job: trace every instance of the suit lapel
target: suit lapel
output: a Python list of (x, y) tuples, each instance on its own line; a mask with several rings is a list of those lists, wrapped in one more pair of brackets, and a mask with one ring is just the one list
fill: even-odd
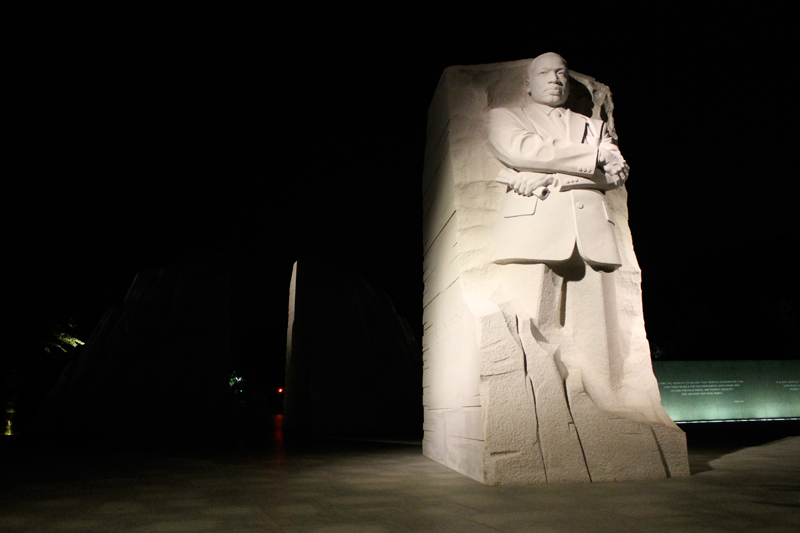
[(545, 133), (550, 137), (557, 139), (563, 138), (563, 136), (549, 117), (535, 105), (529, 105), (522, 109), (525, 114), (534, 126), (536, 130), (539, 134)]
[(569, 139), (572, 143), (579, 144), (583, 143), (586, 136), (587, 121), (582, 116), (567, 109), (566, 113), (567, 117), (566, 123), (568, 124), (568, 131)]

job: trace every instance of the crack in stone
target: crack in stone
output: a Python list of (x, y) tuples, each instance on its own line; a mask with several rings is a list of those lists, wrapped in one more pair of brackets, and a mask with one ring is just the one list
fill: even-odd
[(536, 427), (536, 435), (537, 441), (536, 446), (539, 452), (543, 468), (545, 479), (545, 483), (549, 483), (547, 472), (547, 465), (543, 453), (538, 412), (538, 404), (536, 400), (536, 395), (532, 381), (528, 373), (527, 362), (527, 354), (524, 348), (524, 344), (522, 341), (522, 336), (519, 330), (519, 318), (516, 316), (517, 333), (519, 337), (519, 344), (523, 354), (523, 361), (525, 376), (525, 378), (530, 386), (531, 395), (533, 403), (533, 409)]
[(514, 372), (514, 370), (510, 370), (508, 371), (503, 372), (488, 374), (483, 374), (481, 375), (481, 379), (490, 377), (499, 376), (510, 374)]
[(454, 208), (449, 217), (434, 238), (433, 238), (425, 249), (423, 255), (426, 255), (435, 243), (445, 230), (457, 212)]
[(651, 432), (655, 441), (667, 478), (671, 478), (671, 475), (667, 461), (660, 443), (654, 429), (651, 426)]
[(519, 455), (522, 453), (519, 451), (498, 451), (496, 452), (490, 452), (490, 456), (496, 457), (497, 456), (506, 456)]
[(573, 421), (569, 423), (575, 428), (575, 434), (579, 444), (586, 469), (590, 482), (593, 482), (591, 470), (590, 470), (584, 449), (583, 443), (582, 443), (579, 432), (575, 423), (570, 399), (567, 389), (566, 383), (566, 379), (563, 379), (562, 382), (565, 397), (565, 401), (570, 418)]

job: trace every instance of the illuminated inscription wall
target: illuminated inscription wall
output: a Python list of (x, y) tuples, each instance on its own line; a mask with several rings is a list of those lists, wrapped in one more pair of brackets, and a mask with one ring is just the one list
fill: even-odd
[(800, 418), (800, 361), (773, 360), (769, 361), (691, 361), (653, 362), (653, 368), (658, 381), (663, 405), (675, 422), (688, 421), (734, 420)]

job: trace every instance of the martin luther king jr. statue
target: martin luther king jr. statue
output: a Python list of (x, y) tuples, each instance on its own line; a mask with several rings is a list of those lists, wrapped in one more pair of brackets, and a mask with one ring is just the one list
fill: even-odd
[(498, 234), (497, 263), (542, 263), (563, 265), (567, 261), (577, 262), (579, 257), (596, 269), (611, 271), (621, 265), (613, 228), (604, 200), (604, 191), (621, 186), (627, 179), (629, 168), (602, 121), (591, 119), (563, 107), (569, 95), (569, 74), (566, 62), (558, 54), (548, 53), (538, 57), (531, 63), (525, 85), (532, 102), (524, 108), (499, 108), (491, 111), (489, 133), (491, 145), (497, 157), (508, 168), (498, 176), (498, 180), (509, 185), (502, 216), (509, 221)]
[(423, 403), (425, 407), (424, 454), (486, 484), (517, 484), (648, 479), (688, 475), (685, 436), (664, 411), (650, 360), (641, 305), (641, 280), (628, 226), (626, 182), (630, 170), (617, 145), (611, 122), (610, 90), (592, 78), (569, 71), (564, 58), (548, 52), (528, 61), (446, 68), (429, 111), (429, 142), (423, 179), (425, 259)]
[[(635, 453), (653, 437), (634, 425), (640, 423), (663, 422), (665, 412), (652, 408), (650, 399), (621, 386), (625, 377), (626, 351), (624, 336), (619, 334), (614, 272), (622, 265), (614, 223), (606, 201), (606, 192), (623, 186), (630, 170), (603, 120), (592, 119), (563, 107), (569, 98), (569, 73), (566, 61), (554, 52), (535, 57), (528, 68), (525, 87), (532, 101), (522, 108), (497, 108), (489, 111), (489, 140), (492, 151), (503, 166), (496, 179), (508, 185), (495, 234), (494, 262), (498, 264), (507, 313), (514, 314), (521, 333), (527, 366), (540, 375), (532, 377), (534, 394), (542, 396), (538, 409), (556, 412), (560, 420), (549, 429), (554, 433), (542, 438), (560, 455), (549, 462), (560, 463), (568, 479), (592, 478), (592, 465), (583, 463), (587, 454), (599, 454), (595, 463), (615, 463), (614, 455)], [(554, 383), (564, 384), (564, 392), (552, 389)]]

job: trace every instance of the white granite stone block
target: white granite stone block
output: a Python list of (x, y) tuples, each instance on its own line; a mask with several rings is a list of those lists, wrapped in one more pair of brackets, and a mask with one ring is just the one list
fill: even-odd
[[(570, 82), (556, 55), (544, 55), (537, 65), (545, 67), (549, 85), (538, 82), (529, 71), (531, 60), (486, 65), (449, 67), (443, 74), (429, 110), (428, 142), (423, 176), (424, 310), (424, 454), (486, 484), (523, 484), (655, 478), (689, 474), (684, 437), (663, 409), (650, 361), (641, 305), (641, 275), (632, 246), (624, 184), (629, 170), (614, 143), (613, 104), (609, 88), (586, 75), (572, 72)], [(523, 179), (549, 187), (525, 190)], [(547, 113), (558, 109), (551, 122)], [(497, 181), (511, 175), (509, 183)]]

